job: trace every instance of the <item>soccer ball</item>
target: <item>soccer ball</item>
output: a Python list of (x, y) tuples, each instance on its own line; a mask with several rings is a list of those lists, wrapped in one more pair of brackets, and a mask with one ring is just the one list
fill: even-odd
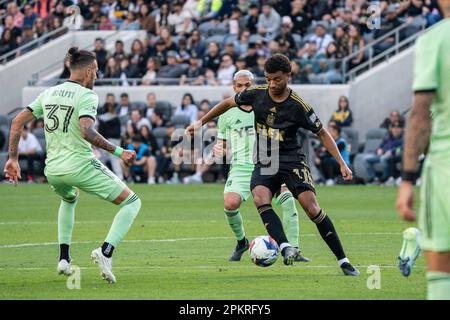
[(257, 236), (251, 243), (249, 248), (251, 260), (258, 266), (267, 267), (275, 263), (278, 258), (279, 254), (279, 248), (277, 242), (269, 236)]

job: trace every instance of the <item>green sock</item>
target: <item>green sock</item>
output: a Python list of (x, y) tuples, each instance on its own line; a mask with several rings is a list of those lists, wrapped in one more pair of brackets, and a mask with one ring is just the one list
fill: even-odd
[(62, 199), (61, 201), (58, 213), (58, 240), (59, 244), (65, 244), (70, 245), (71, 243), (72, 234), (74, 223), (75, 208), (77, 204), (78, 200), (78, 194), (71, 203)]
[(450, 300), (450, 273), (440, 272), (427, 272), (427, 276), (426, 274), (428, 284), (427, 287), (427, 300)]
[(124, 237), (130, 228), (141, 207), (141, 201), (137, 195), (131, 192), (126, 199), (119, 205), (121, 208), (115, 217), (111, 227), (105, 241), (106, 242), (116, 247)]
[(238, 241), (244, 239), (245, 235), (245, 231), (244, 231), (242, 218), (240, 213), (239, 210), (240, 209), (233, 211), (226, 210), (224, 209), (225, 214), (229, 224)]
[(288, 240), (291, 245), (298, 248), (299, 246), (299, 227), (298, 214), (295, 203), (295, 199), (293, 197), (291, 192), (285, 191), (280, 194), (277, 198), (277, 202), (281, 205), (283, 213), (283, 225)]

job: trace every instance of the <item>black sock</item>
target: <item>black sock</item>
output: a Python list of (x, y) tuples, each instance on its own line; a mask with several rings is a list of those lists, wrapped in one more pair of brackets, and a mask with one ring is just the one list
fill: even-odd
[(105, 257), (110, 258), (111, 258), (112, 255), (114, 250), (114, 246), (106, 242), (104, 242), (102, 246), (102, 252)]
[(60, 261), (64, 259), (70, 262), (69, 250), (70, 246), (67, 244), (60, 244), (60, 257), (59, 259)]
[(346, 257), (338, 235), (336, 231), (330, 218), (326, 214), (326, 213), (321, 210), (317, 216), (311, 219), (316, 225), (318, 229), (321, 236), (338, 260), (340, 260)]
[(272, 208), (273, 207), (269, 204), (258, 207), (258, 211), (263, 222), (269, 235), (276, 241), (279, 246), (283, 243), (288, 243), (287, 238), (283, 229), (282, 223), (278, 216)]

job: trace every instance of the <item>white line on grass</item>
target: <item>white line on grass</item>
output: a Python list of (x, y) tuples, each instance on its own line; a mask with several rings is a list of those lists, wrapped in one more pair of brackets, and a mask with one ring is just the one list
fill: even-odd
[[(256, 267), (253, 265), (242, 265), (238, 266), (220, 265), (213, 266), (215, 265), (204, 266), (200, 265), (194, 266), (190, 265), (188, 266), (114, 266), (114, 269), (132, 270), (161, 269), (181, 269), (185, 268), (192, 269), (217, 269), (221, 271), (225, 271), (228, 269), (253, 269)], [(49, 266), (50, 267), (30, 267), (8, 268), (0, 268), (1, 271), (8, 270), (21, 270), (25, 271), (42, 270), (46, 270), (54, 268)], [(298, 264), (295, 266), (302, 269), (306, 268), (311, 269), (322, 268), (338, 268), (338, 265), (310, 265)], [(399, 267), (396, 265), (377, 265), (382, 269), (395, 269)], [(99, 268), (95, 266), (90, 267), (80, 267), (80, 269), (84, 270), (95, 269)], [(355, 265), (355, 267), (360, 268), (368, 268), (370, 265)], [(414, 269), (424, 269), (426, 266), (415, 266)]]
[[(166, 242), (189, 241), (217, 240), (229, 239), (233, 239), (233, 237), (190, 237), (188, 238), (159, 239), (124, 240), (123, 243), (151, 243)], [(58, 242), (43, 242), (39, 243), (28, 243), (10, 244), (6, 244), (0, 245), (0, 249), (17, 248), (29, 247), (42, 246), (49, 246), (58, 245)], [(372, 233), (344, 233), (340, 235), (347, 236), (371, 236), (394, 235), (401, 235), (401, 233), (377, 232)], [(99, 241), (76, 241), (71, 244), (85, 244), (96, 243)], [(300, 237), (309, 237), (318, 236), (318, 234), (314, 234), (301, 234)], [(256, 236), (250, 236), (250, 238), (254, 238)]]

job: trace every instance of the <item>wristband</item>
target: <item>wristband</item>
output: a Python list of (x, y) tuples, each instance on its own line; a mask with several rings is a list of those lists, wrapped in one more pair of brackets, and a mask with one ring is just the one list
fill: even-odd
[(116, 146), (114, 153), (115, 156), (120, 158), (123, 152), (123, 148), (122, 148), (118, 146)]
[(402, 171), (401, 177), (402, 179), (402, 181), (406, 181), (414, 183), (416, 181), (417, 177), (417, 173), (412, 171)]

